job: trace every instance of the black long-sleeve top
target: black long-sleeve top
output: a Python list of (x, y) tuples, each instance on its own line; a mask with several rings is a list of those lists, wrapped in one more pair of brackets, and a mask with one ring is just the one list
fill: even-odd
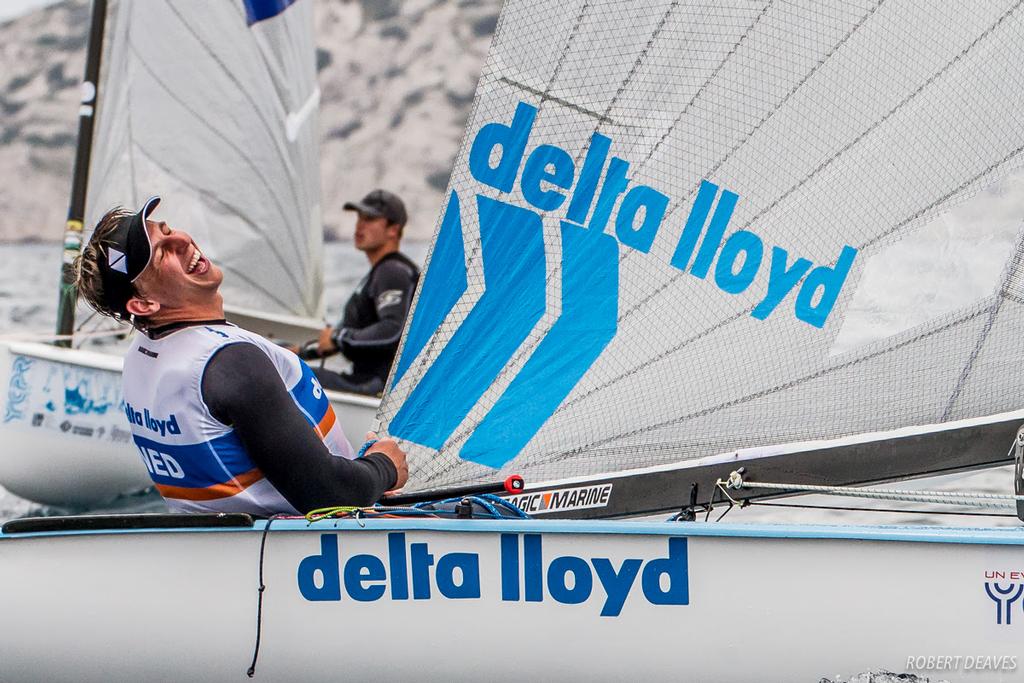
[[(394, 358), (419, 276), (419, 270), (413, 262), (400, 252), (394, 252), (386, 255), (372, 267), (346, 303), (342, 319), (333, 330), (332, 337), (337, 347), (352, 364), (351, 377), (356, 381), (365, 381), (374, 375), (385, 382)], [(305, 358), (320, 357), (313, 342), (300, 355)]]
[(207, 365), (202, 380), (202, 397), (216, 420), (233, 427), (253, 462), (291, 505), (301, 512), (335, 505), (370, 505), (397, 483), (397, 471), (391, 460), (382, 453), (370, 453), (354, 461), (332, 455), (292, 399), (270, 359), (255, 344), (239, 343), (226, 346), (216, 352)]

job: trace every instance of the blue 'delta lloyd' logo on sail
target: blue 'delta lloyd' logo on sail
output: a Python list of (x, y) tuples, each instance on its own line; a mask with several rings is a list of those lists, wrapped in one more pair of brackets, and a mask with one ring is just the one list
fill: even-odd
[[(689, 605), (688, 549), (686, 537), (668, 537), (667, 555), (653, 558), (627, 558), (616, 564), (606, 557), (587, 558), (574, 555), (564, 555), (548, 559), (544, 558), (542, 535), (503, 533), (500, 537), (498, 581), (501, 601), (510, 603), (551, 601), (572, 605), (593, 602), (600, 606), (601, 617), (618, 617), (629, 600), (642, 600), (652, 605)], [(306, 601), (343, 601), (372, 602), (387, 598), (394, 601), (447, 599), (452, 601), (499, 598), (483, 594), (481, 554), (473, 552), (432, 553), (427, 542), (407, 543), (405, 533), (393, 532), (387, 535), (387, 552), (383, 555), (362, 553), (345, 557), (339, 548), (339, 533), (325, 533), (320, 535), (320, 552), (301, 559), (297, 569), (297, 587)]]
[[(594, 132), (579, 170), (569, 151), (546, 143), (526, 151), (538, 109), (520, 101), (511, 123), (491, 122), (481, 126), (471, 145), (468, 163), (471, 176), (482, 185), (507, 195), (517, 187), (532, 210), (479, 193), (471, 199), (451, 192), (418, 303), (393, 379), (396, 385), (468, 287), (463, 236), (463, 215), (477, 211), (485, 291), (407, 398), (389, 426), (391, 434), (439, 450), (488, 389), (539, 322), (546, 309), (546, 266), (542, 215), (564, 210), (561, 221), (561, 313), (520, 371), (461, 448), (459, 458), (498, 469), (512, 459), (540, 429), (613, 339), (618, 328), (619, 246), (648, 254), (664, 222), (670, 197), (649, 186), (630, 183), (628, 161), (611, 155), (612, 138)], [(700, 185), (669, 264), (734, 296), (748, 290), (758, 278), (764, 283), (764, 295), (750, 313), (755, 319), (766, 320), (796, 290), (792, 311), (797, 320), (822, 329), (838, 298), (858, 250), (843, 245), (833, 266), (817, 265), (776, 245), (767, 250), (764, 241), (749, 228), (724, 235), (740, 196), (705, 180)]]

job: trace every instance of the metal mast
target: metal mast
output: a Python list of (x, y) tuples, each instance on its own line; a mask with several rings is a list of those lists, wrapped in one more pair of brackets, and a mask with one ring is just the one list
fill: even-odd
[[(107, 14), (107, 0), (93, 0), (90, 31), (79, 115), (78, 143), (74, 166), (72, 188), (65, 231), (56, 331), (58, 335), (69, 335), (73, 333), (77, 291), (73, 261), (82, 249), (83, 224), (93, 135), (95, 109), (97, 98), (105, 19)], [(70, 339), (62, 339), (55, 342), (59, 346), (70, 346)]]

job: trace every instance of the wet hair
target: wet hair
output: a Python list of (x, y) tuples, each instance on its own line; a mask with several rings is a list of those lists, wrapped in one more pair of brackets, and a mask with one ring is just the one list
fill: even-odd
[[(86, 300), (89, 305), (100, 314), (130, 323), (136, 328), (143, 329), (147, 326), (147, 319), (131, 315), (125, 307), (109, 302), (105, 291), (101, 269), (101, 259), (105, 258), (105, 251), (99, 247), (109, 247), (111, 243), (109, 236), (125, 222), (132, 219), (135, 213), (123, 207), (117, 207), (107, 212), (98, 222), (90, 239), (82, 251), (75, 259), (73, 264), (78, 295)], [(132, 294), (137, 295), (139, 290), (132, 284)]]

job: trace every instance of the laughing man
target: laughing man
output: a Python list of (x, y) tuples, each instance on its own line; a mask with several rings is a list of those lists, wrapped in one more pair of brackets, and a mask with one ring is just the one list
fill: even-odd
[(265, 516), (278, 513), (295, 514), (326, 506), (373, 504), (385, 491), (403, 486), (408, 476), (405, 455), (391, 439), (378, 440), (362, 458), (356, 458), (317, 379), (304, 361), (268, 340), (226, 322), (219, 288), (224, 274), (203, 253), (188, 234), (150, 217), (161, 199), (153, 197), (136, 213), (119, 208), (105, 213), (76, 264), (79, 292), (99, 313), (130, 322), (139, 330), (124, 360), (123, 394), (133, 436), (156, 487), (172, 510), (187, 512), (244, 512)]

